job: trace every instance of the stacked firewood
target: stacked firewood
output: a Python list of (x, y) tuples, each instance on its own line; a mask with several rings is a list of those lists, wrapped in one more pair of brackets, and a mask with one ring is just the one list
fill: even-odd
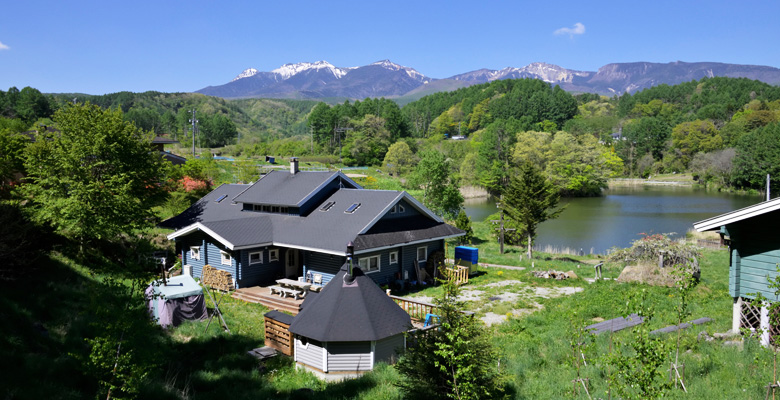
[(532, 273), (535, 277), (539, 278), (560, 280), (564, 280), (572, 278), (576, 280), (577, 276), (573, 271), (566, 272), (554, 270), (547, 270), (545, 271), (533, 271)]
[(229, 272), (217, 269), (210, 265), (205, 265), (203, 269), (201, 281), (202, 284), (225, 292), (235, 290), (234, 282), (232, 276)]

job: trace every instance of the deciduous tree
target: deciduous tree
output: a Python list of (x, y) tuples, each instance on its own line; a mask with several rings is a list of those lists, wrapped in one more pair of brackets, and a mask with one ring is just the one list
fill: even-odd
[(28, 146), (25, 164), (28, 174), (27, 183), (21, 186), (21, 194), (28, 199), (36, 220), (49, 224), (63, 235), (83, 242), (95, 239), (110, 239), (121, 233), (152, 225), (154, 216), (151, 207), (163, 199), (165, 195), (161, 185), (162, 159), (150, 148), (151, 135), (138, 130), (132, 123), (124, 121), (120, 110), (103, 110), (94, 104), (68, 105), (56, 113), (53, 119), (60, 131), (40, 136), (36, 142)]
[(450, 163), (441, 152), (434, 150), (422, 151), (420, 157), (420, 161), (417, 165), (411, 180), (412, 185), (419, 187), (423, 189), (423, 203), (435, 213), (447, 219), (454, 219), (457, 214), (460, 210), (463, 204), (463, 197), (460, 193), (456, 180), (451, 175), (451, 168)]

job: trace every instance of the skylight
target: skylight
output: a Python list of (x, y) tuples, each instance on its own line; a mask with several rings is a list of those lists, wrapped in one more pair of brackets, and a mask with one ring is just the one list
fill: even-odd
[(361, 203), (354, 203), (344, 212), (347, 213), (353, 213), (360, 207)]
[(219, 203), (224, 200), (224, 199), (228, 197), (228, 195), (226, 194), (222, 195), (215, 201), (218, 203)]
[(320, 211), (325, 212), (329, 210), (335, 205), (335, 201), (332, 201), (327, 203), (320, 208)]

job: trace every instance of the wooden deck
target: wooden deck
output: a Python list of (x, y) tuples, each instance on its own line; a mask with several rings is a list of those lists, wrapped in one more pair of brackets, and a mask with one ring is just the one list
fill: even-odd
[(300, 306), (304, 299), (297, 300), (293, 298), (287, 297), (282, 298), (277, 294), (271, 294), (270, 287), (255, 286), (246, 288), (237, 289), (233, 292), (232, 297), (238, 299), (248, 302), (261, 304), (273, 310), (286, 311), (296, 316), (300, 311)]

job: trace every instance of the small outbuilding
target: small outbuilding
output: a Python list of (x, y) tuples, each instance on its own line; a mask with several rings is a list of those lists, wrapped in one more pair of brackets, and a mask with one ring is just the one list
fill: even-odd
[(335, 380), (355, 377), (372, 370), (377, 362), (395, 362), (398, 352), (406, 346), (404, 333), (412, 327), (410, 316), (399, 306), (371, 279), (357, 266), (352, 267), (351, 274), (348, 261), (317, 296), (307, 297), (302, 306), (302, 310), (293, 320), (289, 330), (294, 336), (294, 358), (298, 367), (306, 369), (327, 380)]
[(732, 332), (739, 333), (741, 328), (752, 330), (760, 333), (762, 344), (767, 345), (771, 342), (776, 344), (776, 336), (780, 335), (780, 327), (770, 325), (769, 310), (768, 304), (756, 305), (750, 304), (760, 292), (768, 303), (779, 301), (774, 289), (769, 287), (769, 279), (777, 278), (780, 261), (780, 232), (775, 228), (780, 222), (780, 198), (778, 198), (700, 221), (693, 225), (698, 232), (715, 231), (720, 234), (722, 240), (729, 243), (729, 293), (733, 299), (733, 309)]
[(207, 317), (207, 313), (204, 294), (202, 289), (190, 275), (181, 275), (168, 279), (164, 282), (160, 280), (154, 282), (148, 286), (145, 292), (148, 300), (148, 307), (151, 315), (161, 326), (166, 327), (170, 325), (177, 326), (187, 320), (202, 320)]

